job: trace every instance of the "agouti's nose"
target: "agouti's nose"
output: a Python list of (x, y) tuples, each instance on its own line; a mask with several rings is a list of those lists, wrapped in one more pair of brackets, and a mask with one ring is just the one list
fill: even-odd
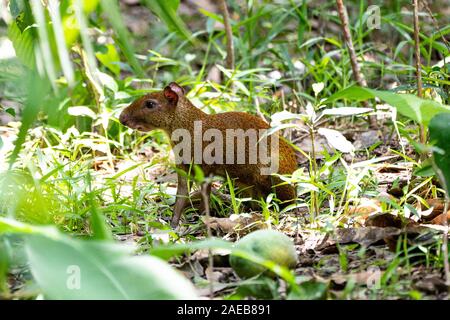
[(120, 123), (126, 126), (128, 121), (129, 121), (129, 119), (127, 115), (123, 112), (122, 112), (119, 117), (119, 119)]

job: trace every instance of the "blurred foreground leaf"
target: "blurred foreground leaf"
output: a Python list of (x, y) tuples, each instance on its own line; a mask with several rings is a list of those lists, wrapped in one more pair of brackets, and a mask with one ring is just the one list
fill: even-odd
[(196, 299), (196, 293), (191, 283), (166, 263), (158, 258), (150, 256), (133, 256), (130, 248), (105, 241), (85, 240), (71, 238), (61, 233), (52, 227), (38, 227), (22, 223), (15, 220), (0, 217), (0, 233), (17, 233), (25, 236), (26, 251), (33, 276), (46, 297), (52, 299)]

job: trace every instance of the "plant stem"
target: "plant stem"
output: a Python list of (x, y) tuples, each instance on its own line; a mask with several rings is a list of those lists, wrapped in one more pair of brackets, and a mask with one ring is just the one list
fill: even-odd
[[(358, 85), (362, 87), (366, 87), (367, 83), (364, 77), (361, 72), (360, 67), (357, 61), (357, 58), (353, 43), (351, 34), (349, 24), (348, 16), (346, 8), (342, 0), (336, 0), (337, 7), (338, 11), (347, 48), (350, 56), (350, 60), (352, 68), (354, 78)], [(372, 128), (376, 127), (376, 118), (373, 116), (369, 116), (369, 123)], [(362, 101), (365, 108), (369, 107), (368, 101)]]
[(232, 29), (230, 23), (230, 18), (226, 2), (226, 0), (220, 0), (219, 3), (221, 12), (222, 12), (224, 22), (224, 26), (226, 34), (227, 40), (227, 52), (226, 67), (229, 69), (234, 69), (234, 49), (233, 38)]
[[(420, 44), (419, 29), (418, 6), (418, 0), (413, 0), (413, 9), (414, 31), (414, 40), (415, 50), (416, 70), (417, 92), (417, 96), (422, 99), (423, 93), (423, 89), (421, 71), (421, 65)], [(420, 128), (420, 142), (425, 145), (427, 139), (425, 127), (421, 123)]]
[[(315, 182), (317, 174), (317, 164), (315, 148), (315, 139), (314, 130), (314, 126), (313, 123), (310, 127), (311, 149), (311, 164), (312, 178), (313, 182)], [(313, 189), (311, 192), (311, 203), (312, 201), (311, 207), (312, 205), (313, 211), (312, 209), (313, 215), (311, 221), (312, 223), (319, 214), (318, 201), (317, 192)]]

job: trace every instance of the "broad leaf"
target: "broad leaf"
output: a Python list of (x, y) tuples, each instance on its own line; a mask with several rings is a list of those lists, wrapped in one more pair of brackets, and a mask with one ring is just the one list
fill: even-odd
[(327, 142), (333, 147), (338, 150), (345, 153), (353, 152), (355, 149), (351, 142), (350, 142), (339, 132), (335, 130), (331, 129), (323, 128), (319, 128), (318, 133), (326, 138)]
[(132, 256), (132, 248), (104, 241), (73, 239), (61, 233), (54, 227), (40, 227), (27, 224), (11, 219), (0, 217), (0, 234), (11, 233), (23, 235), (26, 241), (26, 251), (33, 276), (46, 297), (52, 299), (195, 299), (197, 296), (191, 283), (174, 270), (164, 261), (152, 256)]
[(386, 91), (380, 91), (356, 86), (352, 86), (341, 91), (333, 95), (323, 102), (323, 103), (327, 104), (339, 99), (346, 99), (359, 101), (371, 99), (376, 97), (384, 101), (393, 107), (395, 107), (399, 113), (421, 124), (427, 125), (434, 116), (439, 113), (450, 113), (450, 106), (445, 106), (433, 100), (429, 100), (421, 99), (414, 95), (408, 94), (399, 94)]
[(30, 236), (27, 240), (26, 250), (33, 276), (47, 297), (53, 299), (192, 299), (196, 297), (195, 291), (189, 282), (162, 260), (151, 256), (132, 256), (126, 253), (123, 248), (110, 243), (82, 240), (76, 240), (65, 237), (57, 241), (41, 236)]
[(450, 114), (437, 114), (430, 122), (429, 127), (430, 137), (430, 141), (440, 150), (435, 150), (433, 153), (434, 158), (434, 162), (437, 168), (441, 172), (438, 172), (438, 176), (442, 181), (441, 181), (445, 188), (448, 194), (450, 191), (450, 139), (449, 141), (450, 133)]

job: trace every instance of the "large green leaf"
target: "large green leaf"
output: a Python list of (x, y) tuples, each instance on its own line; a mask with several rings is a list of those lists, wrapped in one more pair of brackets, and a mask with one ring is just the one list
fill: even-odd
[(59, 232), (55, 228), (31, 226), (14, 220), (0, 217), (0, 233), (15, 233), (24, 235), (26, 242), (26, 251), (32, 274), (34, 278), (46, 297), (52, 299), (193, 299), (197, 297), (194, 289), (191, 283), (168, 265), (164, 260), (150, 256), (132, 256), (131, 248), (105, 241), (73, 239)]
[(447, 193), (450, 193), (450, 124), (450, 114), (439, 114), (432, 118), (429, 125), (430, 141), (438, 148), (433, 152), (434, 158), (434, 163), (436, 166), (438, 171), (438, 176), (442, 181), (441, 181), (445, 188)]
[(414, 95), (408, 94), (399, 94), (387, 91), (380, 91), (356, 86), (352, 86), (334, 94), (323, 102), (325, 104), (333, 102), (339, 99), (346, 99), (359, 101), (366, 100), (377, 97), (392, 106), (396, 108), (399, 113), (421, 124), (427, 125), (434, 116), (439, 113), (450, 113), (450, 106), (446, 106), (432, 100), (421, 99)]
[(16, 22), (12, 22), (8, 27), (8, 37), (12, 42), (17, 56), (21, 62), (29, 68), (33, 69), (35, 65), (34, 45), (34, 41), (33, 28), (31, 27), (26, 29), (22, 32)]
[(75, 240), (65, 237), (57, 241), (43, 236), (32, 236), (27, 239), (27, 254), (33, 276), (47, 297), (54, 299), (192, 299), (196, 297), (195, 291), (190, 283), (162, 260), (151, 256), (132, 256), (124, 252), (123, 248), (110, 243), (82, 240)]

